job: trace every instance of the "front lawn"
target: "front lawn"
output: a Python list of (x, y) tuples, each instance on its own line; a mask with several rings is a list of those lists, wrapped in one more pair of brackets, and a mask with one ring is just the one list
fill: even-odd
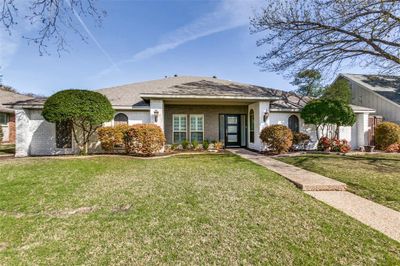
[(400, 154), (360, 155), (348, 155), (344, 156), (336, 155), (314, 154), (278, 158), (280, 160), (294, 165), (320, 174), (343, 182), (348, 185), (348, 190), (363, 197), (387, 206), (400, 212)]
[(148, 160), (111, 156), (71, 159), (36, 158), (0, 160), (0, 261), (4, 264), (69, 264), (224, 264), (248, 264), (303, 265), (340, 264), (345, 265), (400, 264), (400, 244), (328, 206), (311, 198), (280, 176), (250, 162), (233, 155), (188, 155)]

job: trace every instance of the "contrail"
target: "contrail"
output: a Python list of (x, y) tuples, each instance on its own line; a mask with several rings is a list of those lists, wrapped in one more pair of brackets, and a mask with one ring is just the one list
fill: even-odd
[(72, 10), (77, 20), (79, 21), (81, 25), (92, 40), (97, 46), (108, 60), (114, 68), (120, 71), (120, 69), (116, 63), (114, 61), (109, 54), (102, 46), (98, 41), (96, 38), (89, 29), (85, 23), (76, 11), (67, 0), (64, 1), (69, 5), (69, 6)]

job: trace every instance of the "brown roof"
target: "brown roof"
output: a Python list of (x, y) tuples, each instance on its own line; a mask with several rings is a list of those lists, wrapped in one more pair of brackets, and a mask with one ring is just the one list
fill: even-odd
[(224, 96), (247, 97), (268, 97), (273, 98), (277, 94), (277, 90), (254, 85), (240, 83), (209, 77), (203, 77), (183, 76), (181, 77), (171, 77), (162, 79), (130, 84), (108, 88), (96, 90), (106, 96), (114, 106), (148, 106), (148, 104), (140, 97), (147, 94), (158, 95), (180, 95), (187, 96), (191, 95), (198, 96)]
[(8, 108), (5, 106), (3, 105), (15, 103), (16, 102), (25, 101), (33, 99), (33, 97), (21, 94), (4, 89), (0, 87), (0, 112), (4, 112), (11, 113), (14, 111), (12, 109)]

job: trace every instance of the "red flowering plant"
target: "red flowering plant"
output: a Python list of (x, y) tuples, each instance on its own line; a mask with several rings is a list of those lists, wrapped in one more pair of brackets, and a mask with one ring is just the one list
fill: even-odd
[(316, 148), (320, 151), (329, 151), (331, 147), (331, 139), (330, 139), (327, 137), (321, 137), (318, 142), (318, 147)]
[(318, 150), (323, 151), (330, 151), (335, 152), (346, 153), (350, 151), (351, 150), (351, 146), (350, 146), (348, 141), (344, 139), (342, 140), (337, 139), (339, 138), (333, 138), (331, 139), (327, 137), (321, 137), (318, 143)]

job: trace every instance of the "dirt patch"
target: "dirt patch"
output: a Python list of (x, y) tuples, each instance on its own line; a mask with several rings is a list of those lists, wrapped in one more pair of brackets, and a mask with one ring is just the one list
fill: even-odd
[(131, 204), (128, 204), (124, 205), (116, 206), (112, 208), (112, 212), (117, 213), (122, 212), (126, 212), (130, 210), (132, 206)]
[(73, 215), (82, 214), (86, 214), (91, 212), (95, 210), (97, 208), (95, 207), (80, 207), (80, 208), (68, 210), (60, 211), (48, 214), (51, 216), (60, 217), (68, 217)]
[(6, 250), (8, 246), (8, 244), (4, 242), (0, 242), (0, 252)]

